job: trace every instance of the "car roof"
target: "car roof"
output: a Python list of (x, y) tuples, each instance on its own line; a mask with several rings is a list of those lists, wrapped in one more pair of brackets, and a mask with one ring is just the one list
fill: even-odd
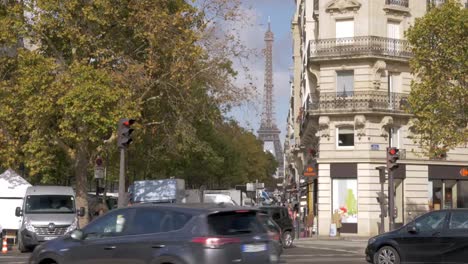
[(67, 186), (31, 186), (27, 188), (26, 195), (69, 195), (74, 196), (75, 194), (72, 188)]
[(220, 212), (238, 211), (242, 210), (243, 211), (247, 210), (250, 211), (259, 211), (255, 208), (246, 207), (234, 206), (227, 204), (219, 203), (221, 204), (209, 203), (183, 203), (179, 204), (173, 203), (144, 203), (142, 204), (136, 204), (131, 207), (144, 208), (146, 207), (151, 208), (157, 208), (190, 212), (193, 214), (208, 214)]

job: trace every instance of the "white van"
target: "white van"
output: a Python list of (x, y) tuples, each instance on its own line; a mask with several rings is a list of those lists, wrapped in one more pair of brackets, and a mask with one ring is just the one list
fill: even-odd
[(18, 232), (18, 247), (21, 252), (31, 251), (37, 245), (42, 242), (54, 239), (64, 235), (78, 228), (78, 216), (85, 216), (84, 208), (80, 208), (80, 210), (76, 211), (75, 193), (71, 187), (57, 186), (30, 186), (26, 191), (22, 208), (17, 207), (15, 214), (22, 217), (21, 227)]

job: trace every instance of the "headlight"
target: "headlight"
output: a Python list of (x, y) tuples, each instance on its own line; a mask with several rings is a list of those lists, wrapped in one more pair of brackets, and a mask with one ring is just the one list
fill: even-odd
[(25, 226), (26, 230), (27, 230), (31, 232), (35, 232), (35, 228), (34, 227), (31, 223), (30, 219), (29, 218), (25, 218)]
[(71, 232), (77, 228), (77, 224), (78, 222), (76, 218), (75, 218), (71, 225), (67, 228), (66, 233), (70, 233)]
[(376, 238), (374, 237), (370, 238), (368, 241), (368, 245), (373, 244), (376, 240)]

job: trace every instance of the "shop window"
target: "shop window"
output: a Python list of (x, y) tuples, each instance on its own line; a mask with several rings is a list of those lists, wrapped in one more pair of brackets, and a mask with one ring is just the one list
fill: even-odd
[(357, 179), (333, 179), (333, 213), (339, 213), (341, 216), (341, 221), (343, 224), (350, 223), (357, 224), (358, 209), (357, 192)]
[(340, 148), (353, 148), (354, 146), (354, 130), (353, 128), (345, 127), (339, 127), (341, 128), (337, 128), (337, 147)]

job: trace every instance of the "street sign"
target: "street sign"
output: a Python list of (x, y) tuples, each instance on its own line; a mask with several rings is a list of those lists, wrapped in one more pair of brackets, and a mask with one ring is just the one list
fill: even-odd
[(374, 151), (378, 151), (380, 149), (380, 145), (378, 144), (371, 144), (371, 150)]
[(97, 179), (103, 179), (105, 175), (105, 171), (104, 167), (98, 166), (96, 166), (94, 170), (94, 178)]
[(306, 168), (305, 172), (304, 170), (304, 176), (307, 177), (313, 177), (317, 176), (317, 173), (314, 167), (315, 166), (309, 165)]

